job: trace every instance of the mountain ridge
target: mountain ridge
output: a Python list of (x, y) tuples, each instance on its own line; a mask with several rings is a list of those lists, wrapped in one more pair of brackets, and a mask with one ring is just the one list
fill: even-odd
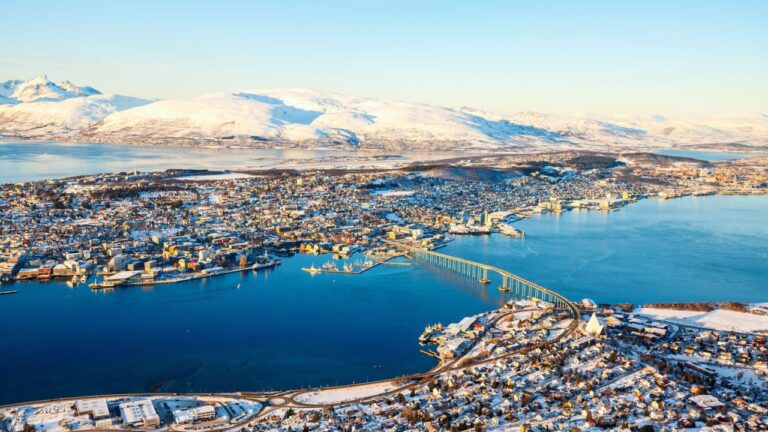
[(564, 115), (529, 112), (503, 114), (467, 107), (451, 108), (419, 103), (351, 96), (311, 89), (254, 89), (235, 92), (217, 92), (189, 99), (149, 100), (116, 95), (105, 95), (90, 86), (77, 86), (68, 81), (55, 84), (42, 75), (27, 81), (11, 80), (0, 83), (0, 138), (81, 140), (122, 143), (243, 146), (248, 147), (304, 147), (343, 146), (353, 148), (424, 150), (511, 150), (589, 148), (595, 149), (650, 148), (682, 145), (703, 146), (736, 144), (759, 147), (768, 145), (768, 115), (761, 113), (729, 113), (705, 117), (671, 119), (656, 115), (604, 115), (586, 114)]

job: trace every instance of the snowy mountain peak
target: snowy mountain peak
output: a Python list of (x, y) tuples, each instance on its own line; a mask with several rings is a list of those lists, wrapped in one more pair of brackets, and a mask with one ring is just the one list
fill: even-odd
[(123, 96), (103, 95), (93, 88), (64, 81), (57, 84), (42, 75), (27, 81), (15, 80), (0, 82), (0, 137), (83, 140), (103, 142), (313, 148), (317, 146), (348, 146), (373, 149), (425, 151), (466, 151), (489, 150), (520, 151), (563, 149), (617, 150), (672, 147), (677, 145), (696, 146), (728, 145), (768, 147), (768, 117), (764, 114), (735, 114), (690, 118), (667, 118), (655, 115), (548, 114), (535, 112), (497, 113), (469, 107), (450, 108), (418, 103), (344, 95), (336, 93), (302, 88), (245, 90), (233, 93), (219, 92), (188, 99), (151, 101)]
[(13, 104), (25, 102), (42, 101), (56, 101), (76, 97), (88, 96), (101, 94), (99, 91), (89, 86), (80, 87), (69, 81), (64, 81), (58, 85), (48, 79), (47, 75), (41, 74), (27, 81), (19, 80), (11, 80), (0, 83), (0, 104)]

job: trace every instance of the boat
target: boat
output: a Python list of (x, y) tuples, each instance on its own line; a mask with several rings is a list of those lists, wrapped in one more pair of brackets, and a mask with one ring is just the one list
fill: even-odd
[(329, 261), (322, 266), (322, 270), (327, 271), (333, 272), (337, 272), (338, 270), (337, 266), (333, 263), (334, 262)]
[(270, 268), (280, 265), (280, 261), (275, 259), (271, 259), (265, 250), (263, 255), (256, 258), (255, 263), (250, 267), (254, 271)]
[(241, 286), (241, 284), (239, 283), (234, 287), (237, 289), (239, 289)]
[(322, 272), (322, 270), (321, 269), (314, 266), (314, 264), (313, 264), (308, 268), (302, 267), (302, 270), (310, 273), (311, 274), (316, 274)]
[(251, 266), (252, 271), (257, 271), (262, 269), (271, 268), (276, 266), (279, 265), (279, 261), (275, 260), (270, 260), (266, 262), (260, 262), (258, 261)]
[(352, 273), (355, 272), (353, 265), (350, 263), (345, 263), (343, 266), (343, 271), (348, 273)]
[(18, 292), (15, 290), (10, 290), (8, 291), (0, 291), (0, 295), (8, 295), (15, 294)]

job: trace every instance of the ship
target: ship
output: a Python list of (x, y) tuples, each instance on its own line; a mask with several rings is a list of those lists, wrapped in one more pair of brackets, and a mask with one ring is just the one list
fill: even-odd
[(96, 289), (104, 289), (115, 288), (115, 283), (111, 282), (105, 280), (101, 282), (95, 282), (88, 285), (88, 287), (95, 290)]
[(511, 225), (503, 223), (499, 223), (498, 228), (500, 233), (512, 237), (525, 237), (525, 233), (523, 231), (516, 228)]
[(279, 265), (277, 260), (271, 260), (264, 262), (260, 262), (258, 261), (251, 266), (252, 271), (257, 271), (262, 269), (271, 268), (276, 266)]
[(302, 266), (302, 270), (311, 273), (309, 274), (314, 274), (321, 273), (322, 271), (322, 269), (315, 267), (313, 263), (309, 268), (303, 267)]

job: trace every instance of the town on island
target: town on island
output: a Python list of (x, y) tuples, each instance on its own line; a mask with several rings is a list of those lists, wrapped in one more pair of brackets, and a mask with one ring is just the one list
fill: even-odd
[(124, 431), (419, 431), (507, 430), (536, 431), (585, 430), (680, 431), (700, 429), (715, 431), (768, 431), (768, 303), (598, 304), (590, 299), (572, 299), (504, 269), (440, 251), (456, 236), (496, 233), (521, 239), (527, 234), (514, 224), (532, 215), (576, 210), (610, 212), (641, 199), (670, 199), (693, 195), (762, 195), (768, 193), (768, 157), (712, 161), (645, 153), (603, 153), (567, 151), (542, 154), (506, 154), (417, 163), (390, 169), (324, 169), (221, 172), (185, 170), (109, 173), (0, 186), (0, 276), (3, 297), (24, 295), (15, 288), (26, 281), (61, 280), (74, 287), (106, 292), (217, 277), (228, 273), (281, 271), (294, 254), (328, 254), (345, 259), (360, 253), (363, 258), (302, 268), (309, 274), (336, 273), (348, 278), (385, 265), (422, 265), (452, 272), (472, 282), (501, 292), (500, 307), (447, 323), (430, 323), (419, 339), (423, 353), (435, 359), (431, 370), (366, 383), (296, 390), (262, 391), (254, 389), (217, 393), (157, 393), (90, 395), (40, 401), (21, 401), (0, 407), (0, 430), (7, 432)]

